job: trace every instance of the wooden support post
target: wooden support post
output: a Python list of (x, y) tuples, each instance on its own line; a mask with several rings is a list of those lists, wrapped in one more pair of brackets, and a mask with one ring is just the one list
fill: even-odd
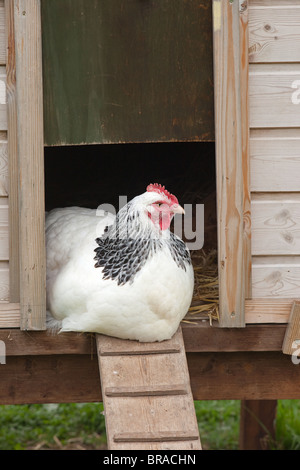
[(300, 348), (300, 301), (294, 301), (292, 307), (287, 328), (283, 342), (282, 350), (284, 354), (292, 355), (296, 350)]
[(217, 0), (213, 0), (214, 75), (215, 105), (215, 123), (218, 233), (219, 273), (220, 313), (220, 325), (224, 327), (238, 327), (245, 326), (244, 312), (245, 296), (249, 297), (251, 293), (250, 232), (249, 156), (248, 101), (248, 39), (247, 2), (233, 2)]
[(45, 329), (46, 305), (46, 275), (45, 236), (44, 219), (45, 215), (44, 206), (44, 157), (43, 124), (42, 57), (40, 0), (14, 0), (16, 71), (17, 106), (18, 128), (18, 158), (19, 180), (19, 216), (20, 284), (21, 329), (28, 330), (38, 330)]
[(240, 428), (240, 435), (239, 444), (240, 450), (267, 450), (272, 442), (275, 438), (275, 427), (274, 425), (276, 416), (277, 400), (242, 400), (241, 403)]

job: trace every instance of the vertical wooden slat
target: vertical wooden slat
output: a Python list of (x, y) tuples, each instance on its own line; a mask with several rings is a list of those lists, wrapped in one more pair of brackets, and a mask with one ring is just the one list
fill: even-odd
[[(248, 178), (248, 128), (247, 109), (248, 105), (247, 94), (247, 72), (248, 68), (247, 43), (247, 2), (213, 0), (214, 79), (215, 101), (215, 117), (217, 192), (219, 271), (220, 307), (220, 326), (227, 327), (240, 327), (245, 325), (244, 318), (244, 306), (246, 286), (249, 286), (249, 260), (249, 210), (250, 198), (248, 194), (249, 189)], [(247, 236), (244, 236), (244, 223), (247, 228)]]
[(245, 298), (252, 298), (252, 284), (251, 241), (251, 204), (250, 181), (250, 139), (249, 116), (249, 94), (248, 90), (249, 78), (249, 42), (248, 19), (248, 2), (244, 0), (240, 0), (239, 12), (240, 14), (240, 91), (241, 109), (241, 130), (242, 152), (243, 193), (243, 264)]
[(42, 67), (40, 0), (14, 0), (15, 39), (16, 61), (16, 76), (18, 131), (19, 194), (20, 272), (20, 289), (21, 329), (45, 329), (46, 300), (45, 283), (45, 258), (44, 219), (44, 177), (43, 118)]
[(5, 0), (6, 31), (7, 45), (7, 58), (6, 62), (7, 82), (7, 101), (8, 151), (9, 179), (9, 276), (9, 292), (10, 302), (16, 303), (20, 301), (19, 246), (19, 216), (18, 193), (18, 163), (17, 140), (16, 78), (15, 49), (14, 26), (14, 3), (10, 0)]

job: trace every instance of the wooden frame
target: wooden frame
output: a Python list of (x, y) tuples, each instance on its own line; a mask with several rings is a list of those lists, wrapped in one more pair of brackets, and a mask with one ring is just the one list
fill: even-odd
[[(292, 362), (289, 356), (282, 354), (281, 347), (286, 329), (286, 325), (255, 325), (240, 329), (224, 329), (211, 326), (207, 323), (199, 325), (182, 324), (182, 327), (194, 399), (199, 400), (224, 399), (265, 400), (299, 398), (300, 378), (297, 367)], [(0, 330), (0, 339), (6, 343), (6, 365), (1, 367), (0, 402), (4, 404), (31, 403), (76, 402), (101, 401), (101, 396), (95, 336), (67, 333), (52, 337), (45, 332), (23, 332), (16, 330)]]
[(41, 25), (40, 0), (15, 0), (14, 5), (16, 65), (17, 113), (18, 119), (18, 154), (19, 176), (19, 207), (20, 293), (21, 329), (45, 329), (46, 309), (46, 261), (44, 216), (45, 218), (44, 196), (44, 170), (43, 113)]
[(0, 327), (20, 327), (24, 330), (45, 330), (46, 306), (46, 265), (44, 215), (44, 160), (42, 66), (40, 0), (5, 0), (7, 48), (6, 68), (7, 74), (7, 116), (9, 167), (9, 183), (10, 271), (10, 303), (0, 303), (1, 314)]
[(245, 326), (245, 297), (251, 296), (250, 218), (249, 167), (248, 87), (248, 33), (247, 2), (233, 2), (218, 0), (213, 0), (214, 75), (215, 103), (215, 124), (217, 188), (218, 240), (219, 264), (220, 327), (240, 327)]

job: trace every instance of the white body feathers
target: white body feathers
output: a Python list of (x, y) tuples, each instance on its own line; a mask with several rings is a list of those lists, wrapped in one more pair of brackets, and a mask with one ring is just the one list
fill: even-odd
[[(192, 263), (186, 263), (184, 269), (178, 265), (172, 256), (167, 243), (163, 240), (161, 249), (151, 253), (138, 271), (122, 284), (113, 278), (103, 279), (103, 267), (95, 267), (94, 251), (97, 246), (96, 238), (105, 233), (105, 227), (113, 224), (115, 217), (110, 214), (101, 217), (97, 216), (95, 210), (74, 207), (53, 210), (46, 217), (47, 264), (47, 309), (50, 314), (48, 326), (65, 331), (96, 332), (127, 339), (143, 341), (159, 341), (171, 338), (188, 309), (192, 298), (194, 282)], [(163, 237), (167, 240), (166, 230)]]

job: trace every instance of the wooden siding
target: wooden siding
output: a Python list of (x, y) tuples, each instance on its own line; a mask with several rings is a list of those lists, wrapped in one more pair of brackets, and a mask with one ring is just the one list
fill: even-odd
[(260, 194), (253, 194), (252, 201), (252, 255), (296, 255), (300, 254), (300, 193), (274, 193)]
[[(298, 46), (300, 37), (300, 0), (249, 0), (249, 97), (250, 119), (250, 174), (252, 229), (252, 285), (253, 305), (247, 305), (249, 321), (287, 321), (293, 298), (300, 298), (300, 105), (300, 50)], [(263, 304), (272, 300), (279, 299), (273, 304)], [(287, 299), (286, 302), (280, 303), (280, 299)], [(273, 316), (276, 310), (278, 319)]]
[(251, 191), (256, 192), (286, 192), (291, 191), (295, 192), (299, 191), (300, 185), (300, 129), (285, 129), (279, 128), (277, 129), (252, 129), (250, 141), (250, 168), (251, 174), (250, 178), (251, 184)]
[(300, 50), (299, 46), (300, 34), (300, 4), (298, 1), (270, 3), (266, 1), (255, 2), (250, 0), (251, 13), (249, 23), (249, 56), (250, 62), (262, 63), (265, 62), (300, 62)]
[[(0, 1), (0, 305), (8, 305), (10, 296), (9, 287), (9, 228), (8, 224), (9, 218), (9, 208), (8, 204), (9, 186), (8, 151), (7, 150), (7, 109), (6, 86), (6, 45), (5, 22), (5, 17), (4, 0)], [(1, 322), (1, 309), (0, 311), (0, 324)]]
[(5, 65), (6, 63), (6, 36), (5, 17), (5, 9), (4, 0), (0, 0), (0, 65)]
[(300, 121), (299, 102), (297, 106), (296, 101), (300, 100), (300, 63), (298, 64), (250, 64), (249, 77), (250, 113), (250, 127), (254, 128), (295, 127), (300, 127)]

